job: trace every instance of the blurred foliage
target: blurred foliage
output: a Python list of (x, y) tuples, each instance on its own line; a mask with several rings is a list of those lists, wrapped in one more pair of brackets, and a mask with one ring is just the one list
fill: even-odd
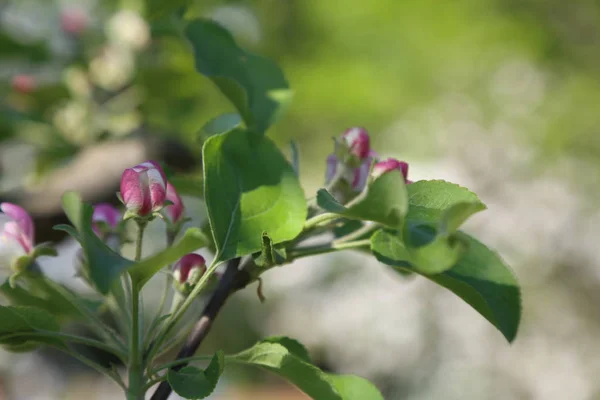
[[(394, 0), (330, 2), (313, 0), (267, 1), (181, 1), (169, 3), (149, 1), (88, 1), (70, 5), (84, 7), (91, 17), (89, 26), (78, 39), (61, 32), (57, 22), (69, 3), (11, 0), (2, 7), (4, 18), (0, 33), (2, 87), (6, 88), (0, 115), (0, 138), (18, 137), (41, 148), (40, 172), (63, 161), (83, 144), (81, 134), (97, 141), (139, 132), (140, 127), (162, 135), (171, 135), (197, 147), (197, 133), (204, 123), (220, 113), (233, 111), (211, 82), (195, 72), (189, 45), (181, 39), (173, 13), (187, 2), (186, 18), (210, 15), (229, 28), (244, 47), (278, 61), (296, 94), (286, 118), (274, 127), (272, 134), (280, 144), (294, 138), (317, 159), (329, 151), (329, 138), (350, 125), (365, 125), (376, 136), (402, 118), (427, 108), (447, 94), (460, 93), (475, 103), (482, 112), (481, 123), (489, 126), (502, 111), (498, 105), (517, 96), (532, 97), (533, 116), (511, 119), (510, 123), (522, 126), (526, 134), (523, 138), (550, 159), (565, 152), (596, 161), (600, 148), (600, 137), (596, 132), (596, 113), (588, 106), (600, 100), (600, 84), (596, 76), (600, 50), (600, 6), (595, 2), (464, 0), (451, 2)], [(111, 31), (109, 18), (122, 7), (132, 8), (150, 16), (151, 43), (134, 50), (134, 57), (110, 53), (107, 47), (119, 40)], [(393, 139), (396, 144), (407, 143), (408, 150), (437, 136), (436, 130), (426, 127)], [(17, 73), (33, 74), (38, 82), (34, 92), (24, 95), (10, 89), (10, 79)], [(109, 57), (101, 67), (125, 74), (125, 78), (113, 86), (94, 78), (94, 66), (104, 57)], [(14, 21), (28, 14), (36, 23), (40, 14), (52, 17), (22, 38)], [(538, 86), (521, 79), (519, 65), (540, 70)], [(503, 65), (517, 64), (502, 75)], [(31, 22), (22, 24), (22, 29), (31, 30)], [(505, 77), (513, 87), (503, 88)], [(419, 147), (422, 155), (435, 155)], [(86, 89), (77, 79), (92, 85)]]

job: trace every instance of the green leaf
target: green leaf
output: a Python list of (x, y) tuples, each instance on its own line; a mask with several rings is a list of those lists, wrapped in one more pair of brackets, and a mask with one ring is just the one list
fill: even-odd
[[(451, 214), (446, 216), (449, 222), (457, 229), (460, 224), (473, 213), (485, 209), (485, 205), (480, 201), (476, 194), (459, 185), (441, 180), (431, 180), (429, 181), (420, 181), (407, 185), (409, 208), (407, 219), (422, 222), (431, 222), (435, 223), (439, 222), (445, 211)], [(461, 203), (468, 203), (472, 206), (457, 206)], [(455, 206), (459, 208), (447, 211)], [(465, 217), (461, 220), (461, 216)]]
[[(356, 381), (351, 382), (349, 378), (339, 378), (328, 375), (312, 364), (305, 349), (293, 339), (285, 338), (270, 338), (255, 345), (251, 348), (227, 358), (228, 362), (238, 363), (256, 366), (281, 376), (286, 379), (312, 398), (319, 400), (378, 400), (382, 398), (380, 393), (378, 398), (374, 393), (378, 394), (376, 389), (361, 382), (355, 377)], [(368, 397), (357, 397), (361, 395), (368, 395)]]
[(288, 83), (280, 69), (268, 59), (249, 53), (238, 47), (230, 33), (214, 21), (200, 19), (190, 22), (185, 29), (185, 35), (192, 44), (194, 52), (196, 69), (215, 83), (221, 91), (235, 106), (245, 122), (246, 126), (253, 132), (261, 134), (276, 120), (291, 100), (292, 94), (288, 87)]
[(368, 220), (378, 222), (390, 227), (397, 228), (401, 227), (403, 221), (408, 209), (407, 189), (401, 172), (397, 171), (391, 171), (370, 183), (366, 190), (347, 206), (341, 204), (328, 192), (324, 189), (319, 190), (317, 194), (317, 202), (320, 208), (333, 213), (339, 214), (351, 219)]
[[(421, 272), (427, 274), (441, 273), (456, 264), (466, 249), (466, 243), (453, 233), (473, 214), (486, 209), (485, 205), (479, 201), (476, 195), (467, 189), (445, 181), (437, 180), (435, 181), (420, 181), (408, 186), (410, 207), (407, 218), (408, 222), (405, 226), (405, 233), (407, 249), (410, 254), (410, 262)], [(420, 239), (425, 238), (420, 245), (415, 246), (414, 241), (421, 230), (428, 229), (425, 225), (430, 225), (435, 228), (434, 234), (429, 233)]]
[(282, 345), (277, 343), (260, 342), (251, 348), (229, 357), (227, 361), (232, 362), (256, 366), (267, 370), (281, 376), (286, 379), (312, 398), (322, 400), (339, 400), (343, 399), (334, 387), (328, 378), (328, 376), (315, 366), (304, 361), (290, 352), (287, 348)]
[[(521, 299), (519, 286), (513, 273), (497, 254), (478, 241), (459, 231), (456, 236), (467, 245), (467, 250), (456, 264), (450, 269), (436, 275), (423, 275), (435, 282), (447, 288), (459, 296), (499, 329), (509, 342), (513, 341), (517, 332), (521, 315)], [(409, 252), (398, 236), (380, 229), (371, 239), (372, 250), (378, 260), (390, 266), (416, 272), (421, 272), (411, 264)], [(428, 235), (428, 231), (421, 231), (421, 235)]]
[(129, 267), (128, 270), (133, 282), (141, 288), (146, 283), (158, 272), (167, 265), (175, 262), (185, 255), (204, 247), (209, 241), (199, 228), (190, 228), (185, 233), (182, 239), (172, 246)]
[(17, 286), (11, 287), (8, 280), (3, 283), (0, 287), (0, 293), (10, 301), (11, 305), (26, 306), (36, 307), (44, 310), (51, 314), (57, 318), (83, 318), (84, 316), (73, 302), (78, 300), (87, 303), (80, 305), (84, 307), (92, 306), (92, 308), (98, 308), (98, 303), (75, 297), (76, 295), (69, 290), (50, 280), (41, 274), (34, 275), (30, 274), (24, 274), (22, 281), (26, 282), (26, 287)]
[(234, 129), (234, 128), (241, 127), (242, 120), (239, 114), (235, 113), (227, 113), (214, 118), (207, 123), (201, 128), (200, 135), (201, 139), (205, 140), (209, 137), (214, 135), (228, 132)]
[(169, 368), (167, 376), (168, 382), (177, 394), (187, 399), (203, 399), (210, 395), (214, 390), (217, 384), (218, 380), (224, 369), (224, 354), (219, 350), (213, 357), (209, 365), (204, 371), (198, 368), (191, 366), (187, 366), (178, 371)]
[(301, 360), (310, 364), (312, 364), (312, 360), (308, 351), (300, 342), (292, 338), (284, 336), (272, 336), (266, 338), (262, 340), (262, 342), (269, 343), (275, 343), (279, 344), (283, 346), (292, 354), (297, 357)]
[(209, 219), (217, 249), (217, 259), (221, 261), (261, 251), (263, 244), (262, 235), (266, 231), (274, 244), (294, 239), (302, 230), (308, 212), (303, 191), (292, 168), (271, 140), (263, 136), (254, 135), (244, 130), (237, 129), (230, 132), (209, 138), (205, 143), (203, 149), (205, 196)]
[(53, 247), (52, 243), (44, 243), (42, 244), (38, 244), (38, 245), (34, 247), (32, 255), (34, 259), (35, 258), (39, 257), (44, 256), (56, 257), (58, 255), (57, 250)]
[(93, 282), (100, 293), (104, 294), (108, 293), (114, 280), (133, 263), (119, 255), (103, 243), (92, 230), (91, 222), (93, 211), (93, 207), (82, 202), (81, 197), (78, 193), (72, 192), (66, 192), (62, 198), (63, 208), (68, 218), (78, 231), (79, 241), (83, 249), (87, 260), (89, 279)]
[(60, 346), (62, 342), (54, 337), (42, 335), (45, 332), (56, 332), (60, 329), (58, 324), (52, 315), (40, 308), (23, 306), (0, 306), (0, 344), (4, 345), (8, 351), (30, 351), (42, 343)]
[(460, 203), (457, 203), (445, 211), (441, 219), (440, 230), (444, 232), (455, 232), (469, 217), (478, 212), (486, 210), (487, 208), (483, 203), (477, 202), (464, 202)]
[(81, 239), (78, 231), (73, 226), (64, 224), (58, 224), (60, 225), (55, 225), (53, 228), (54, 230), (63, 231), (70, 235), (71, 236), (76, 240), (81, 243)]
[[(466, 250), (467, 246), (457, 235), (445, 233), (435, 233), (434, 229), (428, 226), (414, 226), (404, 234), (407, 239), (408, 248), (407, 246), (408, 259), (418, 272), (426, 274), (437, 274), (447, 270), (456, 264)], [(416, 247), (410, 245), (414, 236), (423, 230), (428, 230), (428, 241), (426, 244)]]
[(344, 400), (384, 400), (383, 396), (375, 386), (367, 380), (361, 377), (353, 375), (329, 375), (329, 379)]

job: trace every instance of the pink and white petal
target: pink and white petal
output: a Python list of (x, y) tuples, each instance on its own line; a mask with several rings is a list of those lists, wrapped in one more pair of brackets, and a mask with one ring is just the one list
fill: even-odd
[(127, 209), (136, 211), (143, 207), (144, 199), (144, 185), (143, 180), (145, 173), (143, 172), (137, 172), (135, 168), (126, 169), (123, 173), (121, 181), (120, 190), (121, 196)]
[(161, 185), (157, 183), (152, 183), (149, 188), (150, 199), (151, 205), (151, 209), (155, 211), (162, 208), (164, 204), (166, 197), (166, 192), (165, 188)]
[(167, 217), (171, 223), (175, 223), (179, 221), (184, 211), (184, 205), (182, 200), (175, 188), (170, 182), (167, 182), (166, 196), (166, 200), (170, 200), (173, 204), (166, 207), (165, 212)]
[[(163, 173), (159, 166), (158, 168), (148, 168), (146, 171), (150, 185), (156, 184), (161, 186), (165, 191), (166, 189), (166, 181), (165, 177), (164, 172)], [(146, 164), (150, 163), (151, 162), (147, 162)]]
[(366, 186), (369, 174), (370, 166), (371, 162), (363, 162), (360, 167), (355, 169), (352, 183), (352, 187), (355, 191), (359, 192), (363, 190)]
[(32, 219), (25, 209), (17, 205), (10, 203), (5, 202), (0, 204), (0, 210), (7, 215), (18, 224), (21, 231), (33, 242), (34, 238), (34, 225)]
[(3, 231), (3, 235), (7, 238), (19, 244), (25, 253), (30, 253), (33, 248), (33, 243), (27, 235), (22, 230), (18, 223), (16, 221), (12, 221), (4, 224)]
[(336, 173), (338, 165), (338, 159), (335, 154), (330, 154), (327, 158), (326, 176), (325, 179), (326, 184), (327, 184), (332, 180)]
[(96, 222), (104, 222), (113, 228), (117, 226), (121, 218), (121, 214), (119, 210), (111, 204), (107, 203), (101, 203), (94, 206), (94, 210), (92, 220)]
[(154, 169), (155, 169), (161, 174), (162, 180), (165, 184), (165, 188), (166, 186), (167, 178), (165, 173), (159, 163), (155, 161), (150, 160), (150, 161), (145, 162), (151, 164)]
[(1, 232), (0, 237), (0, 267), (4, 267), (6, 265), (10, 265), (15, 259), (19, 257), (27, 254), (24, 250), (22, 245), (16, 240), (12, 237)]

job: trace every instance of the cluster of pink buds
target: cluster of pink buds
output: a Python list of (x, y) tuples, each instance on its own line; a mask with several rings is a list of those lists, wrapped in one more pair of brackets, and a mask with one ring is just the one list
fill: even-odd
[(390, 158), (383, 161), (378, 161), (378, 154), (370, 148), (370, 140), (368, 132), (364, 128), (354, 127), (345, 131), (337, 142), (336, 152), (329, 155), (327, 159), (326, 182), (329, 186), (334, 186), (341, 182), (346, 182), (354, 192), (361, 192), (365, 187), (367, 183), (372, 163), (376, 162), (373, 168), (372, 177), (377, 178), (387, 172), (394, 170), (398, 170), (402, 172), (406, 183), (413, 183), (407, 179), (408, 171), (408, 163)]

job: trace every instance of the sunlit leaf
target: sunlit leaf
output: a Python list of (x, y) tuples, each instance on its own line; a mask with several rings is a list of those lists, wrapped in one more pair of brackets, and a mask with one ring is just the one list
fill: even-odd
[[(516, 278), (510, 269), (497, 254), (475, 239), (461, 232), (457, 232), (458, 237), (467, 245), (467, 250), (454, 266), (448, 270), (436, 275), (423, 275), (431, 280), (447, 288), (459, 296), (499, 329), (509, 342), (515, 339), (521, 316), (521, 300), (520, 291)], [(372, 250), (378, 260), (390, 266), (416, 272), (421, 272), (410, 263), (410, 254), (401, 240), (396, 234), (380, 230), (371, 239)], [(428, 235), (425, 230), (422, 235)]]
[(302, 231), (307, 212), (306, 202), (303, 191), (292, 168), (271, 140), (263, 136), (253, 135), (244, 130), (237, 129), (229, 133), (213, 136), (206, 141), (203, 149), (205, 197), (210, 222), (220, 261), (261, 251), (263, 233), (267, 233), (274, 245), (294, 238)]

